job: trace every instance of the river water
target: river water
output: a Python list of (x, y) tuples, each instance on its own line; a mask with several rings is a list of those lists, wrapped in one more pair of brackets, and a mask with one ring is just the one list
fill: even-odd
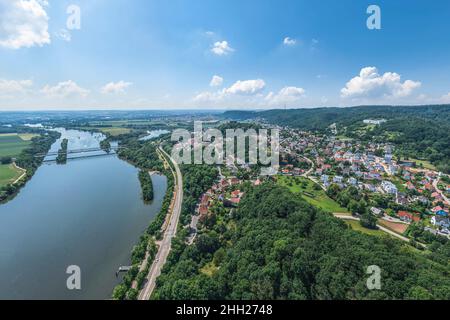
[[(142, 201), (137, 169), (113, 155), (108, 156), (69, 160), (66, 165), (58, 165), (53, 162), (44, 163), (15, 199), (0, 206), (0, 299), (109, 299), (114, 286), (121, 280), (116, 278), (115, 273), (119, 266), (130, 264), (130, 252), (150, 222), (160, 210), (168, 182), (164, 176), (152, 176), (154, 187), (154, 201), (147, 205)], [(69, 139), (68, 150), (98, 147), (100, 142), (104, 137), (100, 134), (60, 129), (62, 136), (52, 147), (51, 151), (57, 151), (63, 138)], [(81, 290), (68, 290), (66, 284), (67, 279), (70, 275), (66, 273), (67, 267), (72, 265), (80, 266), (81, 272)]]

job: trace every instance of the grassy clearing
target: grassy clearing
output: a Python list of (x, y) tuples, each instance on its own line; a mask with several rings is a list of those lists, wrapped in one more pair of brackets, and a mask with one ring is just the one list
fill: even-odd
[(361, 232), (369, 235), (376, 236), (385, 236), (388, 235), (384, 232), (380, 230), (378, 230), (368, 229), (362, 226), (361, 225), (359, 221), (349, 220), (344, 221), (349, 225), (350, 225), (353, 230)]
[(37, 134), (32, 134), (24, 133), (22, 134), (18, 134), (19, 137), (24, 141), (30, 141), (35, 137), (40, 136)]
[(8, 134), (6, 135), (0, 135), (0, 157), (8, 157), (6, 156), (13, 157), (18, 156), (25, 148), (31, 144), (31, 141), (26, 141), (21, 138), (18, 134)]
[(210, 277), (214, 275), (218, 270), (219, 268), (215, 266), (213, 262), (210, 262), (200, 269), (200, 272)]
[(1, 187), (13, 182), (21, 176), (23, 172), (21, 170), (17, 169), (11, 164), (7, 165), (0, 165), (0, 187)]
[(99, 129), (102, 133), (109, 134), (112, 136), (118, 136), (124, 134), (130, 133), (131, 131), (132, 130), (128, 128), (116, 127), (102, 127), (104, 128), (99, 128)]
[(432, 164), (428, 161), (424, 160), (411, 159), (411, 161), (413, 161), (417, 163), (417, 167), (418, 166), (422, 165), (423, 167), (423, 168), (431, 170), (437, 171), (437, 168)]
[(328, 212), (337, 213), (348, 213), (348, 210), (346, 208), (342, 208), (337, 202), (332, 199), (328, 197), (324, 190), (315, 188), (315, 183), (308, 179), (303, 177), (279, 176), (277, 183), (288, 188), (289, 188), (292, 193), (298, 194), (310, 204)]

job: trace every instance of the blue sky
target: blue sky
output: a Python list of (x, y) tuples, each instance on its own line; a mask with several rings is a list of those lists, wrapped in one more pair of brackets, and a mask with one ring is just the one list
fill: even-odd
[[(226, 108), (253, 109), (294, 107), (343, 106), (366, 104), (405, 104), (450, 103), (450, 2), (445, 0), (425, 1), (379, 1), (345, 0), (340, 1), (256, 0), (157, 0), (0, 0), (0, 110), (56, 109), (135, 109)], [(381, 8), (381, 30), (369, 30), (366, 25), (367, 9), (373, 3)], [(68, 31), (66, 24), (69, 15), (65, 12), (71, 4), (80, 7), (81, 29)]]

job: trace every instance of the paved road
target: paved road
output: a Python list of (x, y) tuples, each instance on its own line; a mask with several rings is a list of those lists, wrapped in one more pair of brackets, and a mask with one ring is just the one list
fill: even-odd
[[(401, 240), (409, 243), (411, 241), (410, 239), (399, 234), (394, 232), (391, 230), (379, 225), (377, 225), (378, 228), (383, 231)], [(359, 218), (352, 216), (347, 215), (343, 215), (336, 213), (332, 214), (337, 218), (344, 220), (347, 220), (360, 221), (360, 218)], [(426, 245), (420, 243), (418, 244), (426, 248)]]
[(156, 279), (160, 274), (170, 252), (172, 239), (175, 237), (180, 216), (183, 198), (183, 185), (181, 172), (177, 163), (160, 147), (161, 152), (165, 155), (165, 157), (171, 161), (175, 169), (176, 176), (174, 205), (171, 213), (168, 225), (165, 231), (157, 254), (148, 274), (146, 283), (139, 295), (139, 300), (149, 300), (152, 293), (156, 285)]

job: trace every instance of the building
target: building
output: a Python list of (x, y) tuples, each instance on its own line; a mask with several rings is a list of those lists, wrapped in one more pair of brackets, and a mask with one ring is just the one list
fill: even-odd
[(371, 210), (371, 213), (377, 216), (379, 216), (383, 215), (383, 211), (380, 209), (375, 207), (371, 207), (370, 212)]
[(408, 223), (415, 222), (419, 222), (421, 219), (419, 214), (415, 213), (410, 213), (406, 211), (399, 211), (398, 214), (397, 214), (400, 219), (400, 220), (404, 221)]
[(431, 218), (431, 222), (434, 226), (448, 228), (450, 227), (450, 222), (449, 218), (440, 216), (434, 216)]
[(333, 178), (333, 182), (336, 183), (342, 183), (343, 181), (343, 177), (341, 176), (336, 176)]
[(396, 194), (398, 191), (397, 187), (392, 183), (392, 182), (384, 180), (386, 181), (382, 181), (381, 186), (384, 191), (389, 194)]

